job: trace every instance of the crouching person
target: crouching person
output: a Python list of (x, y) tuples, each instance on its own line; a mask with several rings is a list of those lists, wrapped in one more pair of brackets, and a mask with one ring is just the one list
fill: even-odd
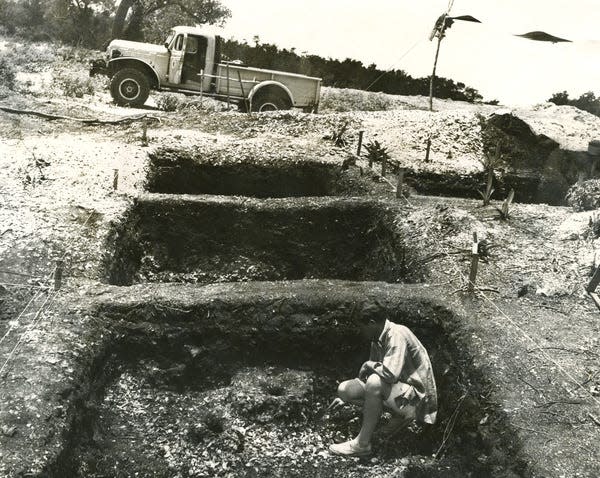
[(424, 347), (414, 334), (406, 327), (392, 322), (381, 315), (373, 317), (364, 317), (361, 326), (361, 333), (366, 340), (371, 340), (371, 350), (370, 359), (362, 365), (357, 378), (342, 382), (338, 388), (338, 397), (330, 404), (329, 409), (334, 409), (347, 403), (362, 405), (362, 422), (360, 431), (354, 439), (330, 446), (330, 451), (337, 455), (358, 456), (371, 454), (371, 439), (384, 408), (394, 415), (388, 426), (388, 432), (398, 433), (416, 420), (423, 423), (433, 424), (436, 420), (437, 406), (436, 387), (430, 359)]

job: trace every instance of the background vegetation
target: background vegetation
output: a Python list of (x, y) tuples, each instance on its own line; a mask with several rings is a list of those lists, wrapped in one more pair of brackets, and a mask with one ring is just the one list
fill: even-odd
[[(230, 59), (241, 59), (245, 64), (263, 68), (281, 70), (323, 78), (323, 85), (341, 88), (366, 89), (373, 91), (401, 95), (429, 95), (429, 77), (414, 78), (402, 70), (381, 71), (373, 64), (366, 66), (359, 61), (348, 58), (342, 61), (335, 59), (326, 59), (319, 56), (305, 53), (299, 54), (293, 49), (281, 49), (274, 45), (260, 42), (259, 37), (254, 37), (254, 44), (242, 43), (232, 39), (224, 41), (222, 49), (223, 54)], [(460, 82), (456, 83), (451, 79), (443, 78), (436, 78), (434, 96), (438, 98), (458, 100), (473, 102), (482, 100), (482, 96), (474, 89)]]
[[(0, 32), (32, 41), (49, 41), (95, 49), (103, 50), (111, 39), (116, 38), (161, 43), (170, 29), (177, 24), (221, 24), (229, 18), (231, 12), (218, 0), (103, 0), (0, 0)], [(402, 95), (429, 95), (429, 77), (413, 78), (402, 70), (382, 71), (373, 64), (366, 66), (359, 61), (348, 58), (342, 61), (305, 53), (299, 54), (293, 49), (281, 49), (274, 45), (261, 42), (256, 36), (251, 44), (230, 39), (224, 41), (222, 51), (226, 58), (242, 60), (245, 64), (262, 68), (283, 70), (322, 78), (325, 86), (359, 89)], [(444, 78), (436, 78), (434, 97), (473, 102), (483, 99), (478, 91), (459, 82)]]
[(597, 98), (594, 93), (590, 91), (583, 94), (578, 99), (570, 99), (567, 91), (562, 91), (564, 92), (555, 93), (548, 101), (558, 105), (567, 105), (574, 106), (580, 109), (600, 117), (600, 98)]

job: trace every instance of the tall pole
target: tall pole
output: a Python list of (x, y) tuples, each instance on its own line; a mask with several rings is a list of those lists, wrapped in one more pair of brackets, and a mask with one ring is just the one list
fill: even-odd
[(438, 40), (434, 62), (432, 74), (430, 80), (429, 103), (429, 110), (433, 112), (433, 92), (434, 80), (436, 72), (437, 64), (441, 42), (443, 38), (446, 25), (446, 17), (448, 16), (448, 12), (442, 16), (441, 20), (441, 24), (437, 33)]

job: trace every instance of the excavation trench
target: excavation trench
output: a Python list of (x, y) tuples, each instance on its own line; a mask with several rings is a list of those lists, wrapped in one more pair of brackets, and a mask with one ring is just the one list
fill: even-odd
[(105, 264), (110, 284), (125, 285), (141, 282), (180, 282), (203, 283), (260, 280), (289, 280), (309, 278), (328, 278), (358, 280), (380, 280), (389, 282), (416, 281), (422, 272), (410, 268), (412, 252), (393, 222), (400, 209), (382, 201), (354, 198), (297, 198), (262, 200), (250, 198), (150, 194), (138, 199), (116, 231), (109, 249), (115, 250)]
[[(146, 187), (149, 192), (173, 194), (200, 194), (276, 198), (311, 196), (364, 196), (372, 194), (377, 187), (373, 171), (351, 165), (345, 166), (314, 160), (299, 159), (258, 162), (253, 159), (226, 161), (211, 156), (203, 157), (186, 150), (159, 149), (149, 155), (150, 163)], [(523, 155), (535, 156), (536, 152), (532, 145), (521, 145), (515, 164), (506, 165), (495, 171), (493, 183), (494, 193), (491, 199), (504, 200), (511, 189), (515, 192), (514, 201), (524, 203), (544, 203), (552, 205), (566, 205), (565, 196), (570, 186), (577, 180), (579, 171), (590, 167), (579, 153), (556, 149), (545, 164), (540, 158), (537, 163), (529, 161), (524, 164), (520, 163)], [(486, 191), (487, 175), (484, 171), (462, 174), (447, 170), (443, 171), (412, 170), (408, 167), (405, 171), (404, 183), (416, 190), (418, 194), (480, 199), (480, 191)]]
[[(555, 177), (542, 177), (537, 171), (522, 171), (518, 174), (513, 173), (497, 174), (494, 178), (492, 200), (504, 200), (508, 195), (511, 189), (515, 192), (514, 200), (519, 203), (546, 204), (559, 206), (566, 204), (565, 196), (569, 188), (574, 183), (566, 179)], [(419, 194), (437, 196), (457, 197), (478, 200), (482, 200), (479, 191), (486, 192), (487, 178), (486, 173), (458, 174), (446, 171), (442, 173), (423, 171), (408, 171), (405, 180), (407, 185), (415, 189)]]
[(314, 160), (278, 160), (270, 163), (253, 160), (243, 161), (221, 161), (217, 158), (203, 158), (184, 150), (178, 151), (162, 149), (149, 155), (150, 163), (146, 186), (148, 192), (176, 194), (199, 194), (241, 196), (261, 198), (274, 198), (312, 196), (348, 196), (367, 195), (373, 188), (372, 176), (367, 175), (363, 176), (358, 168), (344, 168), (340, 165)]
[(107, 324), (114, 334), (89, 375), (88, 393), (73, 412), (75, 417), (65, 452), (49, 471), (51, 476), (95, 477), (106, 476), (224, 476), (298, 477), (371, 476), (368, 467), (357, 473), (357, 463), (327, 454), (327, 444), (357, 434), (359, 410), (349, 407), (328, 415), (323, 414), (340, 380), (353, 377), (368, 354), (368, 344), (362, 343), (357, 332), (358, 316), (383, 315), (410, 327), (428, 349), (435, 371), (439, 397), (439, 421), (434, 425), (415, 425), (396, 438), (384, 441), (376, 434), (374, 445), (382, 477), (393, 472), (404, 457), (405, 477), (526, 476), (526, 468), (519, 456), (520, 447), (502, 412), (486, 399), (492, 390), (484, 374), (471, 364), (469, 335), (452, 312), (426, 299), (417, 289), (383, 284), (316, 280), (299, 282), (196, 285), (146, 285), (118, 290), (95, 305), (92, 313)]

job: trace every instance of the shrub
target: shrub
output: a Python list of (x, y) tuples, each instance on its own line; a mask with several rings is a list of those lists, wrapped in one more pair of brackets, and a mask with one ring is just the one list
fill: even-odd
[(70, 97), (83, 98), (84, 94), (93, 95), (95, 91), (94, 86), (90, 78), (82, 78), (75, 74), (58, 74), (55, 78), (56, 85), (62, 90), (64, 95)]
[(174, 94), (163, 94), (157, 97), (156, 103), (159, 109), (165, 111), (171, 112), (179, 110), (183, 107), (185, 102), (181, 100), (179, 96)]
[(330, 140), (334, 142), (335, 146), (339, 147), (343, 147), (348, 144), (348, 140), (346, 139), (346, 135), (348, 127), (348, 121), (338, 124), (332, 132), (332, 133), (323, 137), (323, 139)]
[(567, 192), (566, 197), (567, 203), (577, 212), (600, 208), (600, 179), (591, 179), (574, 185)]
[(0, 94), (2, 94), (2, 90), (14, 90), (16, 85), (16, 72), (14, 67), (8, 56), (0, 52)]
[(37, 73), (45, 70), (56, 58), (52, 50), (52, 47), (44, 44), (38, 45), (31, 43), (19, 43), (13, 42), (7, 45), (3, 53), (10, 62), (16, 71), (22, 71), (30, 73)]
[(365, 144), (365, 148), (367, 152), (367, 157), (369, 160), (369, 162), (382, 162), (384, 159), (389, 160), (390, 156), (388, 151), (386, 147), (382, 146), (377, 140)]

